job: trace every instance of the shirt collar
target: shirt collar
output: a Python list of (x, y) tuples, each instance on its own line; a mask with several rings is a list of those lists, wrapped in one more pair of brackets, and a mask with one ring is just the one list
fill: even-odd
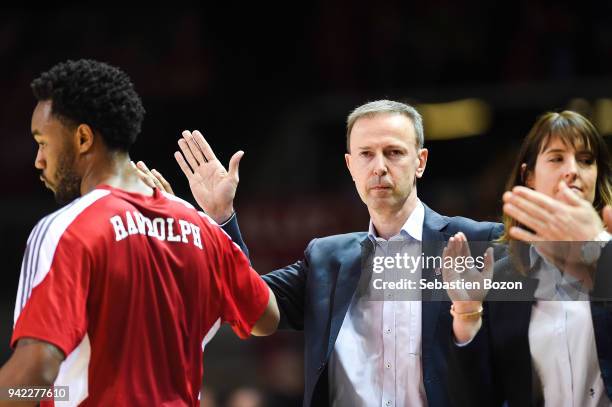
[(536, 266), (538, 261), (540, 261), (545, 265), (550, 268), (556, 268), (556, 266), (550, 262), (549, 263), (548, 259), (541, 254), (535, 245), (531, 244), (529, 248), (529, 265), (530, 269), (534, 269)]
[[(422, 241), (422, 237), (425, 209), (424, 211), (424, 206), (418, 198), (417, 200), (416, 206), (402, 227), (399, 234), (397, 235), (405, 237), (409, 236), (418, 241)], [(370, 218), (368, 234), (368, 238), (374, 242), (378, 239), (380, 239), (377, 234), (371, 219)]]
[(545, 261), (545, 260), (539, 253), (534, 245), (530, 245), (529, 250), (529, 257), (530, 269), (534, 267), (536, 263), (540, 258)]

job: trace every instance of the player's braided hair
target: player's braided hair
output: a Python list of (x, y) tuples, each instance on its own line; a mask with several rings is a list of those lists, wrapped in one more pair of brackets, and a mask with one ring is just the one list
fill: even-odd
[(128, 151), (140, 132), (145, 112), (140, 99), (126, 73), (115, 67), (95, 60), (80, 59), (76, 61), (70, 60), (56, 65), (32, 81), (31, 85), (35, 98), (39, 101), (52, 100), (52, 113), (60, 119), (66, 119), (73, 124), (86, 124), (102, 136), (107, 147), (112, 150)]

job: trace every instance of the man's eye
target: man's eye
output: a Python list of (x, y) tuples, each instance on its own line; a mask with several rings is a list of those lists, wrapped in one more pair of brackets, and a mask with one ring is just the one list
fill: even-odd
[(368, 157), (371, 156), (371, 152), (367, 151), (362, 151), (361, 153), (360, 151), (360, 156), (364, 157)]

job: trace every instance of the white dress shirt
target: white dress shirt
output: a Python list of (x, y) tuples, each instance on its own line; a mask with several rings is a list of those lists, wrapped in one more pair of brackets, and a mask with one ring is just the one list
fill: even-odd
[(544, 259), (532, 245), (530, 252), (531, 265), (535, 268), (533, 276), (539, 280), (538, 288), (535, 294), (537, 301), (533, 304), (528, 333), (529, 343), (534, 373), (541, 386), (533, 390), (540, 393), (546, 406), (579, 407), (612, 406), (610, 401), (607, 397), (598, 361), (593, 324), (589, 301), (580, 300), (572, 301), (552, 299), (580, 298), (584, 293), (571, 290), (572, 282), (567, 282), (556, 267)]
[[(382, 406), (413, 407), (428, 406), (422, 376), (421, 345), (421, 301), (394, 301), (392, 292), (385, 292), (385, 301), (374, 301), (370, 298), (371, 292), (358, 293), (353, 298), (344, 319), (329, 362), (329, 374), (330, 404), (335, 407)], [(399, 234), (390, 238), (388, 242), (409, 242), (405, 250), (413, 250), (416, 243), (420, 253), (424, 216), (424, 206), (419, 200), (417, 205), (401, 229)], [(371, 220), (368, 237), (376, 244), (375, 255), (385, 255), (385, 248), (387, 241), (377, 236)], [(373, 291), (372, 285), (367, 289)]]

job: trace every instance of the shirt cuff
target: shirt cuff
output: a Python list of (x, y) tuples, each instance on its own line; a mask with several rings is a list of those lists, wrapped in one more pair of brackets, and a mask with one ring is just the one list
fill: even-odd
[(219, 223), (219, 226), (223, 227), (224, 226), (231, 222), (235, 217), (236, 216), (236, 212), (234, 211), (228, 219), (221, 223)]

